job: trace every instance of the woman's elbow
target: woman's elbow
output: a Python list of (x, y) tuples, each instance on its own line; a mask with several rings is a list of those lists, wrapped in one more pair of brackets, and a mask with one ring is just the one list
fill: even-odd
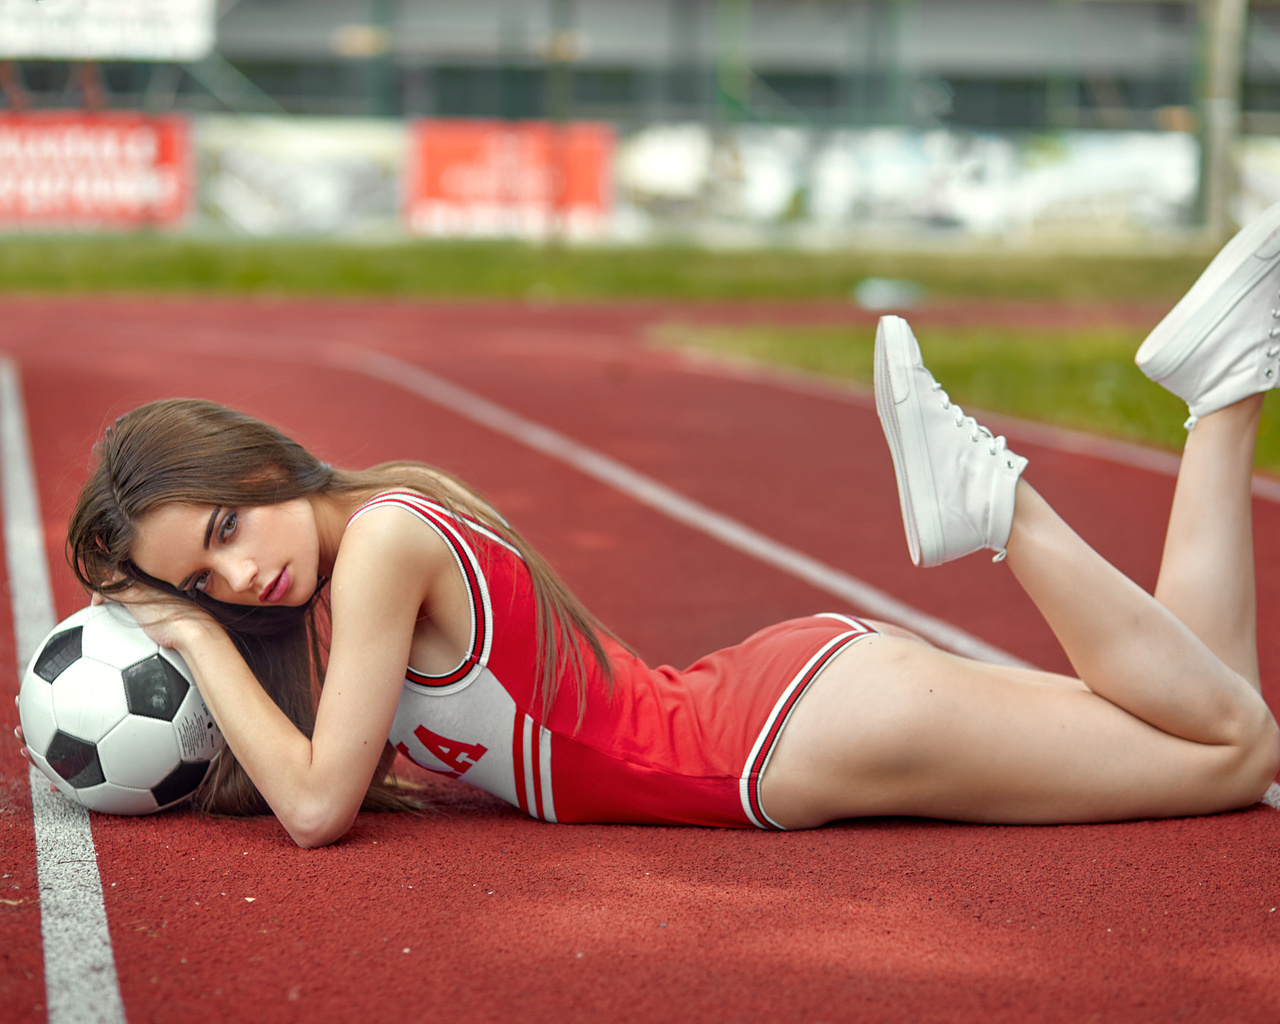
[(336, 807), (324, 801), (317, 801), (309, 806), (293, 808), (287, 816), (279, 815), (281, 823), (298, 846), (307, 849), (329, 845), (341, 839), (350, 829), (356, 817), (356, 812)]

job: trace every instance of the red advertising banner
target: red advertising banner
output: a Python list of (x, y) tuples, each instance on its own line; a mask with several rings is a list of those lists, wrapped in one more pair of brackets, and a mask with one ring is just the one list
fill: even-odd
[(541, 238), (553, 235), (584, 239), (600, 237), (607, 233), (612, 206), (612, 180), (615, 139), (611, 126), (594, 123), (571, 123), (431, 120), (415, 121), (411, 126), (409, 159), (405, 177), (404, 221), (411, 233), (436, 236)]
[(189, 210), (195, 185), (189, 126), (184, 117), (122, 113), (37, 112), (0, 114), (0, 225), (8, 227), (125, 228), (178, 225)]

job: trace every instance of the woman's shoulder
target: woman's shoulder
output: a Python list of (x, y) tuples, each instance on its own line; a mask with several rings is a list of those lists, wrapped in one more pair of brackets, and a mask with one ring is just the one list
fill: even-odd
[(378, 541), (427, 541), (438, 534), (436, 520), (449, 517), (450, 511), (444, 504), (416, 491), (404, 488), (396, 488), (378, 492), (362, 501), (349, 516), (343, 537), (343, 546), (354, 539), (367, 543)]
[(446, 546), (433, 520), (448, 514), (443, 506), (419, 493), (402, 488), (378, 493), (362, 502), (349, 517), (339, 546), (335, 574), (344, 562), (350, 562), (353, 558), (378, 560), (390, 566), (404, 559), (412, 566), (424, 559), (438, 557)]

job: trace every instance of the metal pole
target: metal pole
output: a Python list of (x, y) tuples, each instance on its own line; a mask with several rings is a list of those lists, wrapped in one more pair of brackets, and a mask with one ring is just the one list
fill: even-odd
[(576, 11), (575, 0), (551, 0), (550, 19), (551, 24), (549, 61), (549, 106), (552, 119), (550, 165), (551, 176), (548, 239), (558, 243), (566, 234), (568, 213), (570, 160), (568, 135), (572, 130), (574, 80), (573, 64), (577, 57)]
[(523, 116), (528, 117), (532, 107), (528, 96), (522, 94), (522, 85), (527, 90), (529, 81), (528, 64), (526, 57), (527, 29), (523, 8), (512, 8), (505, 5), (499, 13), (498, 65), (496, 75), (496, 112), (500, 120), (515, 120)]
[(1077, 38), (1074, 21), (1074, 9), (1076, 5), (1070, 0), (1055, 0), (1050, 31), (1056, 34), (1058, 44), (1054, 49), (1061, 62), (1052, 66), (1049, 72), (1047, 102), (1047, 123), (1052, 128), (1074, 128), (1078, 122), (1078, 100), (1077, 91), (1079, 59), (1075, 43)]
[(577, 57), (576, 17), (575, 0), (551, 0), (550, 19), (551, 26), (549, 52), (549, 110), (554, 121), (567, 122), (573, 116), (573, 63)]
[(1203, 58), (1199, 100), (1201, 148), (1200, 220), (1211, 240), (1222, 241), (1230, 232), (1230, 203), (1236, 187), (1233, 147), (1239, 131), (1244, 34), (1248, 16), (1248, 0), (1201, 0), (1199, 14)]
[(867, 105), (868, 122), (883, 125), (904, 125), (912, 121), (910, 95), (913, 80), (906, 65), (904, 51), (904, 25), (910, 0), (870, 0), (869, 23), (865, 39), (869, 97)]
[(365, 74), (368, 112), (374, 116), (390, 117), (396, 113), (399, 106), (397, 92), (395, 57), (395, 23), (397, 19), (396, 0), (371, 0), (369, 7), (369, 23), (372, 29), (371, 37), (373, 44), (366, 59)]
[(845, 30), (846, 46), (845, 65), (840, 79), (842, 118), (845, 125), (864, 125), (869, 119), (866, 115), (867, 83), (869, 79), (869, 61), (863, 51), (868, 33), (869, 7), (867, 3), (848, 3), (846, 7), (846, 21)]
[(663, 105), (666, 118), (702, 121), (708, 117), (705, 83), (706, 73), (702, 58), (700, 31), (702, 19), (701, 0), (668, 0), (668, 51), (666, 91)]
[(751, 0), (717, 0), (716, 86), (717, 103), (723, 123), (734, 123), (750, 116), (750, 59), (749, 55), (751, 12)]

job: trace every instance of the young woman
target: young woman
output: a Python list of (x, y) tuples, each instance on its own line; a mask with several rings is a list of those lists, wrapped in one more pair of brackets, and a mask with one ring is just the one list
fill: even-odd
[(1250, 513), (1253, 447), (1262, 400), (1279, 367), (1280, 207), (1275, 208), (1235, 238), (1138, 352), (1145, 372), (1186, 399), (1193, 414), (1154, 597), (1131, 583), (1076, 536), (1021, 477), (1026, 462), (952, 404), (924, 367), (907, 323), (885, 317), (876, 337), (876, 398), (894, 460), (911, 558), (927, 566), (987, 548), (1014, 574), (1059, 637), (1079, 678), (979, 663), (936, 649), (894, 626), (831, 614), (781, 623), (679, 672), (649, 669), (590, 617), (514, 530), (463, 484), (429, 467), (403, 462), (356, 473), (329, 468), (267, 425), (205, 402), (169, 401), (134, 410), (107, 431), (69, 527), (69, 558), (94, 597), (126, 600), (152, 637), (183, 655), (230, 746), (195, 803), (214, 812), (272, 811), (300, 846), (331, 843), (346, 833), (360, 807), (410, 806), (413, 798), (385, 776), (395, 753), (492, 791), (539, 819), (801, 828), (864, 815), (918, 815), (980, 822), (1060, 823), (1198, 814), (1242, 807), (1260, 799), (1280, 765), (1280, 732), (1259, 691)]

